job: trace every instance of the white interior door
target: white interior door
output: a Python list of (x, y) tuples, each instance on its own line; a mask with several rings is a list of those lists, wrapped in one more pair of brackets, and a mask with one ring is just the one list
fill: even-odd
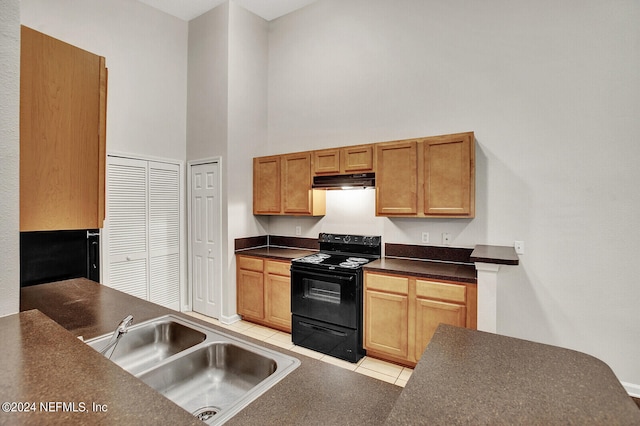
[(190, 221), (191, 237), (190, 241), (191, 249), (190, 254), (192, 287), (193, 291), (193, 311), (216, 318), (220, 318), (221, 312), (220, 300), (221, 296), (221, 270), (220, 217), (221, 211), (219, 162), (191, 165), (191, 216)]

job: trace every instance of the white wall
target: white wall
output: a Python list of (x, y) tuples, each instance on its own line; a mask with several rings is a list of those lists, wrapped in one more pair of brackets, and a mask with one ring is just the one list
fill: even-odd
[(267, 61), (268, 46), (267, 39), (267, 22), (232, 2), (226, 2), (189, 22), (189, 64), (188, 135), (187, 149), (189, 161), (217, 157), (222, 158), (223, 209), (222, 225), (223, 265), (222, 278), (223, 286), (222, 315), (224, 320), (231, 318), (236, 312), (234, 238), (266, 233), (265, 227), (252, 214), (252, 157), (260, 155), (266, 150), (267, 132)]
[(22, 24), (106, 58), (108, 74), (107, 125), (107, 152), (123, 152), (145, 156), (157, 156), (184, 161), (186, 157), (186, 112), (188, 23), (133, 0), (20, 0)]
[[(477, 138), (477, 216), (474, 220), (382, 219), (366, 214), (360, 220), (346, 211), (341, 215), (355, 229), (382, 233), (386, 242), (419, 243), (422, 230), (430, 232), (432, 242), (438, 245), (441, 231), (452, 232), (454, 246), (471, 247), (475, 244), (512, 245), (514, 240), (525, 240), (526, 250), (518, 267), (503, 267), (498, 281), (498, 333), (577, 349), (607, 361), (621, 380), (640, 394), (640, 322), (636, 321), (640, 298), (635, 259), (640, 232), (636, 217), (640, 204), (640, 193), (635, 186), (640, 179), (639, 157), (640, 105), (640, 5), (634, 0), (610, 2), (584, 0), (521, 2), (490, 0), (485, 2), (420, 0), (322, 0), (270, 23), (269, 43), (269, 154), (474, 130)], [(327, 201), (329, 211), (324, 219), (275, 218), (270, 221), (269, 233), (293, 235), (295, 224), (302, 224), (307, 237), (341, 225), (331, 207), (332, 194)]]
[(252, 158), (265, 152), (267, 142), (268, 22), (231, 1), (229, 1), (229, 124), (227, 160), (228, 174), (227, 196), (228, 230), (228, 278), (224, 293), (225, 301), (223, 309), (228, 316), (236, 313), (236, 271), (234, 251), (234, 240), (238, 238), (266, 233), (265, 226), (262, 219), (252, 216), (253, 195), (253, 167)]
[(20, 81), (20, 12), (18, 0), (7, 0), (0, 3), (0, 71), (0, 130), (0, 200), (0, 241), (2, 241), (3, 254), (0, 258), (0, 317), (19, 312), (19, 282), (20, 278), (19, 261), (19, 117)]

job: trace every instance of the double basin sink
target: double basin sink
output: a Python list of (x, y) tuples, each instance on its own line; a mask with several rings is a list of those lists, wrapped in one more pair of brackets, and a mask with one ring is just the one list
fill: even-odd
[[(212, 425), (222, 424), (300, 365), (300, 361), (292, 357), (203, 326), (174, 315), (167, 315), (129, 327), (127, 334), (122, 335), (114, 349), (107, 352), (113, 362), (200, 419)], [(98, 351), (102, 350), (111, 338), (110, 334), (89, 340), (85, 343)]]

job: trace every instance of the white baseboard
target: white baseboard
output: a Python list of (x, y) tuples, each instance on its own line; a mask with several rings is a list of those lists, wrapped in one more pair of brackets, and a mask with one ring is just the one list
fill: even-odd
[(621, 382), (621, 383), (629, 395), (636, 398), (640, 398), (640, 385), (625, 382)]
[(232, 324), (241, 320), (243, 318), (237, 314), (235, 314), (231, 316), (225, 316), (221, 315), (219, 319), (220, 322), (227, 325)]

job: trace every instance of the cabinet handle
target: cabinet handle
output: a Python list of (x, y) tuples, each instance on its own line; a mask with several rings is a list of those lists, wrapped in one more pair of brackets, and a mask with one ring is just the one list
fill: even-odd
[(337, 336), (343, 337), (347, 336), (347, 333), (315, 325), (300, 321), (299, 324), (304, 327), (306, 328), (310, 328), (314, 330), (322, 332), (327, 334), (331, 334)]

